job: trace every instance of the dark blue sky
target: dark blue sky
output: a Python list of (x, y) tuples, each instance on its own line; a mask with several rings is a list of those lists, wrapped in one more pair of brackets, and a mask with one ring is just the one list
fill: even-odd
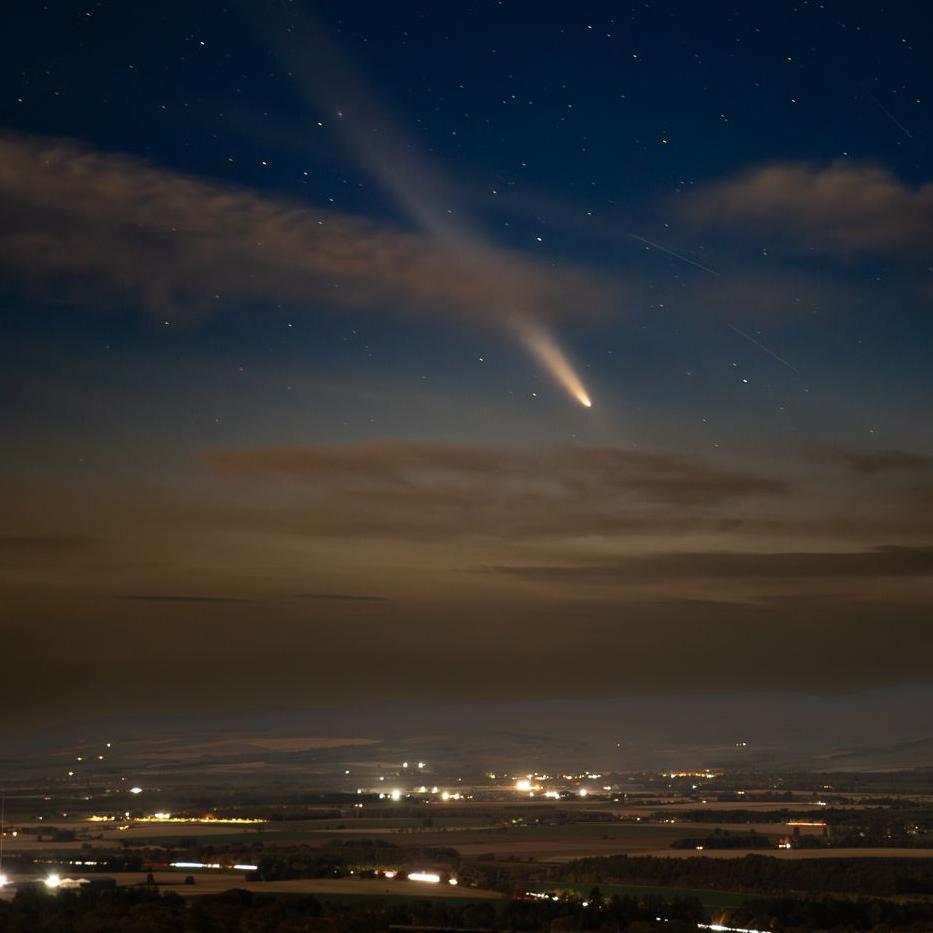
[[(715, 414), (717, 422), (763, 418), (779, 436), (788, 421), (774, 415), (778, 401), (795, 412), (794, 429), (834, 430), (840, 418), (833, 408), (854, 392), (867, 395), (844, 419), (853, 443), (869, 428), (897, 430), (888, 443), (907, 444), (898, 410), (928, 397), (929, 255), (813, 256), (763, 230), (721, 231), (686, 227), (676, 209), (679, 193), (772, 162), (882, 164), (907, 185), (925, 182), (931, 122), (928, 18), (909, 6), (791, 4), (741, 9), (728, 6), (591, 4), (576, 8), (491, 3), (466, 6), (439, 4), (321, 4), (318, 14), (381, 108), (394, 115), (412, 149), (427, 151), (450, 182), (452, 208), (469, 214), (492, 241), (558, 264), (571, 259), (608, 273), (639, 278), (639, 291), (599, 324), (574, 324), (572, 309), (562, 327), (580, 364), (603, 389), (602, 407), (669, 421), (693, 420), (697, 406)], [(9, 129), (76, 139), (100, 149), (143, 156), (159, 166), (404, 225), (411, 222), (331, 128), (335, 115), (308, 103), (274, 44), (277, 33), (301, 56), (308, 47), (307, 23), (290, 3), (267, 5), (161, 4), (157, 7), (63, 4), (18, 10), (3, 47), (10, 78), (0, 120)], [(174, 338), (127, 314), (100, 319), (44, 308), (37, 314), (13, 296), (14, 364), (19, 341), (40, 343), (40, 354), (65, 343), (75, 366), (86, 357), (91, 378), (101, 378), (100, 344), (117, 345), (132, 374), (151, 367), (177, 381), (188, 359), (270, 368), (348, 373), (421, 391), (425, 382), (454, 394), (530, 394), (539, 376), (496, 337), (420, 324), (415, 328), (362, 313), (352, 323), (287, 308), (299, 321), (284, 334), (281, 315), (249, 301)], [(632, 232), (717, 268), (725, 279), (752, 274), (815, 278), (820, 300), (793, 295), (761, 312), (753, 295), (743, 302), (700, 302), (689, 290), (703, 272), (630, 238)], [(799, 379), (721, 324), (744, 321), (798, 366)], [(880, 380), (893, 411), (879, 412), (869, 387)], [(478, 354), (487, 356), (499, 373), (471, 365)]]

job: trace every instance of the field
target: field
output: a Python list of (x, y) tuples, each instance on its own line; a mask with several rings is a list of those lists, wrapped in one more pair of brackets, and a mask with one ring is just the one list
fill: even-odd
[[(290, 845), (323, 846), (350, 838), (379, 838), (396, 845), (455, 849), (465, 858), (550, 862), (563, 862), (585, 857), (625, 854), (687, 859), (697, 854), (695, 849), (670, 848), (678, 839), (704, 837), (719, 829), (734, 833), (755, 832), (763, 836), (788, 836), (792, 830), (782, 823), (674, 822), (652, 820), (651, 815), (660, 811), (667, 820), (677, 820), (677, 812), (698, 807), (696, 802), (659, 805), (657, 801), (614, 808), (601, 802), (587, 805), (572, 801), (549, 816), (534, 805), (519, 801), (503, 805), (482, 804), (447, 814), (440, 808), (432, 808), (431, 821), (406, 815), (275, 821), (257, 825), (233, 825), (136, 823), (121, 831), (117, 823), (97, 824), (71, 818), (44, 822), (45, 832), (55, 827), (74, 832), (78, 838), (67, 842), (41, 841), (26, 833), (4, 840), (7, 853), (71, 852), (86, 849), (109, 849), (119, 846), (177, 847), (191, 845), (247, 845), (261, 843), (265, 849)], [(769, 856), (785, 859), (836, 857), (933, 857), (933, 848), (898, 848), (766, 849)], [(748, 801), (740, 804), (716, 803), (705, 807), (726, 811), (739, 807), (760, 813), (789, 806), (785, 803)], [(738, 858), (751, 853), (762, 854), (762, 849), (706, 849), (702, 855), (714, 858)], [(802, 826), (797, 831), (804, 835), (820, 835), (823, 827)]]
[[(572, 877), (563, 865), (581, 858), (622, 855), (677, 859), (740, 859), (752, 854), (782, 860), (920, 858), (933, 859), (933, 848), (877, 847), (851, 848), (695, 848), (672, 847), (684, 839), (703, 840), (715, 833), (755, 834), (773, 843), (796, 835), (822, 837), (823, 825), (793, 827), (767, 819), (773, 811), (787, 810), (817, 821), (833, 812), (809, 799), (719, 801), (658, 795), (617, 803), (608, 797), (549, 801), (508, 795), (454, 803), (369, 800), (363, 805), (302, 803), (276, 810), (240, 806), (230, 816), (278, 815), (264, 823), (90, 821), (80, 818), (82, 807), (69, 805), (64, 816), (50, 812), (18, 821), (20, 832), (4, 839), (7, 855), (35, 865), (31, 878), (42, 878), (52, 863), (63, 877), (81, 877), (81, 861), (128, 850), (146, 850), (144, 865), (153, 865), (157, 887), (189, 897), (219, 893), (235, 888), (280, 895), (310, 895), (333, 901), (439, 899), (455, 901), (502, 899), (503, 893), (468, 886), (471, 877), (482, 885), (522, 890), (563, 890), (587, 897), (592, 887), (560, 880)], [(434, 860), (464, 882), (460, 885), (351, 877), (325, 877), (261, 882), (234, 870), (168, 870), (173, 860), (207, 861), (221, 865), (287, 862), (294, 846), (304, 847), (297, 858), (326, 866), (316, 874), (340, 874), (326, 867), (346, 851), (386, 852), (381, 868), (398, 867), (401, 876)], [(602, 884), (602, 895), (695, 897), (712, 912), (738, 906), (751, 894), (651, 884)], [(119, 885), (146, 885), (146, 872), (114, 874)], [(344, 862), (345, 870), (364, 871), (374, 866), (369, 853), (360, 862)], [(916, 821), (914, 800), (907, 809), (887, 811)], [(731, 822), (726, 815), (737, 810), (748, 811), (745, 822)], [(456, 857), (440, 853), (419, 854), (421, 849), (454, 850)], [(689, 811), (703, 810), (703, 822), (692, 822)], [(67, 841), (52, 841), (55, 834), (75, 837)], [(847, 808), (860, 810), (863, 798)], [(353, 840), (372, 840), (362, 847)], [(195, 884), (183, 883), (190, 873)], [(34, 834), (41, 825), (42, 841)]]
[[(20, 836), (7, 842), (8, 852), (73, 851), (86, 846), (97, 849), (123, 844), (161, 846), (181, 845), (193, 840), (198, 844), (245, 844), (261, 842), (264, 847), (299, 844), (319, 846), (350, 837), (377, 837), (399, 845), (454, 848), (467, 858), (490, 854), (498, 858), (565, 860), (592, 855), (618, 854), (623, 852), (640, 853), (666, 848), (682, 836), (708, 831), (690, 824), (608, 821), (552, 823), (504, 823), (490, 825), (488, 818), (470, 821), (459, 818), (448, 823), (440, 819), (437, 826), (425, 828), (416, 820), (348, 820), (344, 823), (325, 824), (320, 821), (292, 821), (245, 827), (169, 824), (143, 824), (121, 831), (114, 826), (89, 825), (85, 822), (56, 821), (55, 826), (97, 838), (81, 838), (72, 842), (37, 841), (34, 837)], [(772, 832), (781, 832), (780, 825), (771, 827)]]
[(679, 850), (671, 849), (641, 852), (637, 854), (657, 857), (676, 858), (688, 858), (700, 855), (711, 858), (740, 858), (750, 855), (765, 855), (778, 859), (863, 858), (933, 858), (933, 849), (884, 847), (840, 848), (821, 849), (758, 850), (738, 849), (705, 850), (701, 853), (691, 850)]
[[(389, 881), (376, 879), (338, 878), (302, 879), (279, 881), (257, 882), (244, 880), (243, 874), (230, 872), (179, 872), (154, 872), (155, 881), (160, 890), (174, 891), (185, 896), (216, 894), (235, 888), (258, 893), (315, 895), (343, 899), (366, 897), (419, 898), (434, 898), (458, 900), (502, 899), (501, 893), (481, 889), (398, 880)], [(113, 875), (119, 885), (146, 885), (147, 873), (118, 873)], [(195, 885), (185, 885), (184, 880), (189, 873), (195, 876)]]
[[(599, 886), (600, 894), (607, 899), (612, 896), (641, 898), (650, 897), (662, 897), (667, 899), (692, 897), (698, 899), (708, 908), (714, 910), (738, 906), (756, 896), (737, 892), (715, 891), (704, 889), (643, 885), (604, 884)], [(561, 891), (571, 891), (582, 897), (589, 895), (592, 890), (593, 885), (571, 884), (561, 884), (549, 886), (535, 885), (531, 887), (536, 890)]]

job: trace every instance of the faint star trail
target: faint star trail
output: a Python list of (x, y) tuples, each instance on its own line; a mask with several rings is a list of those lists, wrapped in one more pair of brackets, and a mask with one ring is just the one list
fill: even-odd
[(795, 366), (759, 341), (736, 326), (728, 322), (727, 326), (742, 337), (794, 372), (799, 375), (799, 371)]
[(889, 120), (901, 130), (908, 138), (913, 139), (913, 135), (910, 130), (905, 127), (866, 86), (860, 85), (861, 88)]
[(719, 272), (663, 246), (646, 238), (630, 232), (629, 236), (651, 247), (659, 250), (669, 255), (715, 276), (720, 276)]

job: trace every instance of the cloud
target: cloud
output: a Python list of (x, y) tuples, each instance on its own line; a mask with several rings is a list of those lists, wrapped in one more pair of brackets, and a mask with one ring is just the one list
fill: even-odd
[(0, 536), (0, 552), (9, 552), (21, 555), (57, 554), (57, 553), (83, 550), (94, 543), (94, 539), (80, 535), (70, 534), (5, 534)]
[[(256, 704), (333, 703), (341, 700), (471, 698), (712, 689), (696, 658), (715, 657), (717, 690), (772, 686), (826, 691), (930, 677), (930, 581), (933, 577), (932, 513), (908, 484), (880, 482), (832, 463), (817, 467), (762, 455), (769, 468), (737, 469), (729, 460), (613, 447), (522, 448), (384, 440), (380, 443), (215, 450), (171, 484), (118, 486), (106, 472), (66, 491), (38, 481), (10, 492), (5, 503), (12, 530), (41, 514), (63, 538), (93, 527), (98, 543), (54, 562), (25, 558), (0, 576), (9, 656), (43, 656), (43, 677), (13, 670), (11, 684), (30, 715), (60, 716), (61, 697), (100, 677), (110, 677), (106, 708), (143, 709), (170, 675), (170, 703), (183, 712), (251, 697)], [(321, 662), (351, 656), (358, 676)], [(808, 648), (788, 666), (788, 644)], [(138, 663), (120, 666), (129, 652)]]
[(239, 603), (250, 602), (250, 600), (236, 597), (227, 597), (196, 595), (186, 595), (133, 594), (117, 596), (116, 599), (158, 603)]
[(907, 451), (893, 450), (861, 451), (840, 449), (820, 451), (819, 458), (833, 462), (840, 462), (857, 474), (868, 475), (890, 472), (906, 472), (927, 469), (933, 465), (933, 458)]
[(721, 510), (728, 504), (783, 495), (788, 490), (780, 480), (750, 472), (740, 471), (673, 454), (634, 452), (614, 447), (560, 448), (538, 452), (449, 444), (428, 444), (388, 441), (335, 446), (253, 448), (207, 452), (204, 461), (231, 477), (249, 483), (252, 491), (265, 490), (290, 502), (282, 520), (315, 536), (374, 535), (400, 538), (596, 534), (649, 528), (684, 527), (693, 523), (741, 522), (741, 508), (727, 517)]
[(394, 309), (409, 313), (452, 316), (470, 322), (497, 321), (519, 309), (543, 317), (609, 310), (617, 302), (617, 286), (585, 270), (566, 266), (558, 270), (517, 253), (489, 249), (478, 268), (473, 260), (427, 236), (214, 181), (173, 173), (129, 156), (97, 151), (72, 141), (5, 134), (0, 141), (0, 272), (52, 299), (97, 307), (136, 306), (157, 314), (183, 314), (210, 309), (227, 302), (265, 301), (329, 307)]
[(501, 450), (463, 445), (416, 443), (389, 440), (346, 445), (250, 448), (226, 451), (215, 451), (204, 454), (205, 461), (232, 471), (248, 473), (281, 473), (308, 478), (330, 474), (337, 476), (366, 476), (394, 482), (405, 482), (404, 476), (410, 471), (429, 470), (481, 473), (499, 472), (515, 459), (513, 455)]
[(929, 252), (933, 244), (933, 182), (910, 188), (881, 166), (837, 163), (826, 166), (789, 163), (779, 163), (758, 168), (701, 190), (684, 201), (683, 211), (690, 220), (703, 225), (748, 227), (759, 226), (794, 237), (803, 237), (808, 245), (834, 251)]
[(303, 599), (340, 602), (380, 603), (389, 601), (389, 597), (380, 595), (351, 594), (339, 593), (302, 593), (296, 595), (296, 598)]
[(881, 577), (933, 577), (933, 547), (881, 546), (866, 551), (846, 552), (725, 552), (669, 553), (630, 556), (617, 559), (587, 562), (564, 566), (516, 566), (491, 568), (498, 572), (542, 582), (592, 581), (619, 582), (697, 580), (725, 580), (760, 581)]

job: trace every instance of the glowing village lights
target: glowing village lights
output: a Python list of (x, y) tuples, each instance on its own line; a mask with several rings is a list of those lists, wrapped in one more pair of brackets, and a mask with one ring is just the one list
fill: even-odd
[(698, 929), (703, 929), (713, 931), (717, 931), (717, 933), (765, 933), (765, 931), (749, 928), (732, 927), (716, 923), (709, 924), (703, 923), (697, 923)]
[[(169, 812), (157, 812), (151, 815), (142, 816), (131, 818), (127, 810), (122, 817), (138, 824), (154, 823), (234, 825), (252, 825), (265, 823), (266, 819), (260, 818), (236, 817), (219, 817), (209, 814), (202, 817), (186, 817), (174, 816)], [(109, 822), (117, 820), (114, 815), (91, 815), (85, 819), (90, 822)]]
[[(170, 867), (176, 869), (220, 869), (224, 867), (219, 863), (209, 863), (194, 861), (181, 861), (170, 863)], [(239, 871), (254, 871), (258, 870), (258, 866), (253, 864), (238, 863), (227, 867)]]

